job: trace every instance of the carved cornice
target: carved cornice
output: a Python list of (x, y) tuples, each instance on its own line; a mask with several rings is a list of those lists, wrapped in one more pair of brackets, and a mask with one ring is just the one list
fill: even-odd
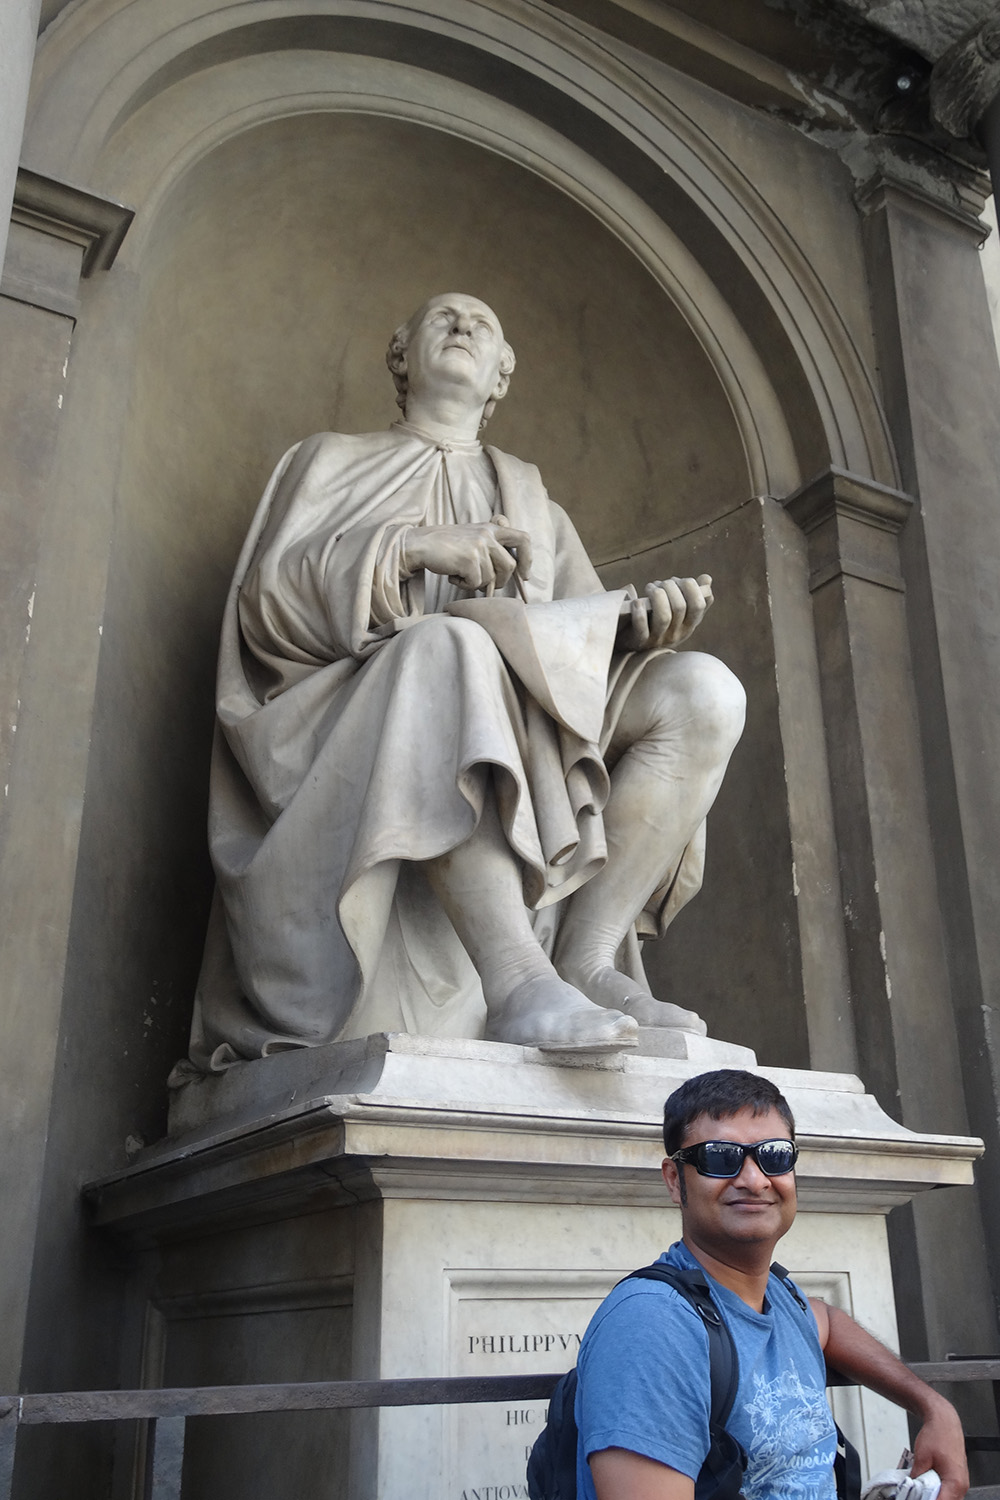
[(17, 174), (11, 221), (81, 247), (84, 252), (80, 275), (88, 277), (98, 270), (106, 270), (112, 265), (134, 216), (134, 210), (115, 202), (21, 167)]
[(837, 514), (895, 534), (901, 530), (911, 512), (914, 503), (912, 498), (903, 492), (832, 466), (804, 485), (784, 500), (784, 506), (806, 535)]
[(911, 209), (916, 208), (923, 216), (940, 217), (971, 235), (979, 247), (984, 243), (991, 231), (979, 216), (985, 202), (982, 190), (985, 180), (978, 174), (966, 182), (958, 171), (948, 180), (935, 184), (936, 191), (921, 178), (905, 176), (899, 171), (882, 169), (861, 185), (854, 194), (854, 201), (860, 213), (866, 218), (894, 203)]
[(943, 54), (933, 68), (930, 83), (931, 116), (951, 135), (960, 139), (973, 137), (988, 108), (1000, 93), (1000, 17), (996, 16), (971, 28)]
[(831, 466), (784, 500), (786, 509), (809, 539), (810, 589), (813, 593), (842, 575), (897, 592), (905, 591), (896, 539), (914, 507), (911, 496), (870, 479)]

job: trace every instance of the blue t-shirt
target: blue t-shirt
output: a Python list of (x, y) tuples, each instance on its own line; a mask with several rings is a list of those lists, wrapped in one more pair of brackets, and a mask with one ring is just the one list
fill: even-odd
[[(576, 1418), (579, 1431), (577, 1489), (579, 1500), (596, 1500), (587, 1456), (613, 1446), (640, 1453), (696, 1479), (709, 1448), (710, 1375), (707, 1332), (697, 1311), (667, 1283), (635, 1279), (617, 1285), (596, 1312), (583, 1339), (579, 1356)], [(710, 1291), (733, 1337), (739, 1362), (739, 1386), (727, 1428), (749, 1454), (742, 1494), (749, 1500), (835, 1500), (834, 1462), (837, 1436), (825, 1392), (825, 1366), (813, 1312), (804, 1312), (781, 1281), (771, 1275), (762, 1314), (708, 1276)], [(690, 1270), (700, 1267), (680, 1241), (660, 1258), (664, 1263)]]

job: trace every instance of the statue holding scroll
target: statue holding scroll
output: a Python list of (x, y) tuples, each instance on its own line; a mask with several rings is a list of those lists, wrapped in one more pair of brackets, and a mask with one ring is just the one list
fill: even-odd
[(192, 1033), (192, 1063), (206, 1072), (272, 1051), (395, 1030), (596, 1052), (635, 1045), (639, 1025), (705, 1030), (693, 1010), (653, 998), (644, 976), (638, 940), (658, 935), (701, 884), (705, 821), (744, 723), (744, 691), (725, 665), (701, 652), (677, 652), (713, 600), (708, 576), (651, 583), (643, 600), (604, 590), (566, 513), (549, 500), (536, 468), (479, 443), (477, 433), (507, 388), (515, 360), (494, 312), (474, 297), (450, 293), (430, 300), (392, 337), (388, 357), (404, 416), (384, 433), (311, 436), (284, 456), (267, 488), (239, 561), (224, 617), (209, 832), (218, 885)]

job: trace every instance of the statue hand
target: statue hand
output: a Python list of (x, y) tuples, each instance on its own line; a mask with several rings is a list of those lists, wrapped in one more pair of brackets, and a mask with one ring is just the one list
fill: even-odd
[[(531, 558), (531, 542), (527, 533), (509, 526), (500, 519), (489, 522), (463, 525), (415, 526), (407, 533), (403, 546), (405, 566), (410, 573), (424, 569), (448, 576), (452, 582), (470, 590), (504, 586), (515, 570), (521, 579), (529, 577)], [(516, 549), (516, 556), (509, 549)]]
[(629, 623), (619, 639), (619, 644), (626, 649), (640, 651), (681, 644), (691, 635), (714, 600), (711, 575), (704, 574), (694, 578), (675, 578), (649, 583), (644, 590), (649, 603), (644, 598), (633, 601)]

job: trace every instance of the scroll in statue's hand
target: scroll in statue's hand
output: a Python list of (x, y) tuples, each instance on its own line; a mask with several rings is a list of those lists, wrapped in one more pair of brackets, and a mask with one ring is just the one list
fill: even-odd
[(675, 578), (649, 583), (645, 590), (645, 597), (634, 600), (618, 637), (618, 647), (636, 652), (682, 644), (695, 630), (713, 601), (711, 575), (704, 574), (694, 578)]
[(531, 558), (531, 542), (527, 533), (507, 525), (502, 518), (488, 522), (462, 525), (415, 526), (407, 533), (403, 545), (404, 566), (411, 574), (423, 569), (446, 576), (457, 585), (470, 590), (502, 588), (514, 572), (522, 579), (529, 577)]

